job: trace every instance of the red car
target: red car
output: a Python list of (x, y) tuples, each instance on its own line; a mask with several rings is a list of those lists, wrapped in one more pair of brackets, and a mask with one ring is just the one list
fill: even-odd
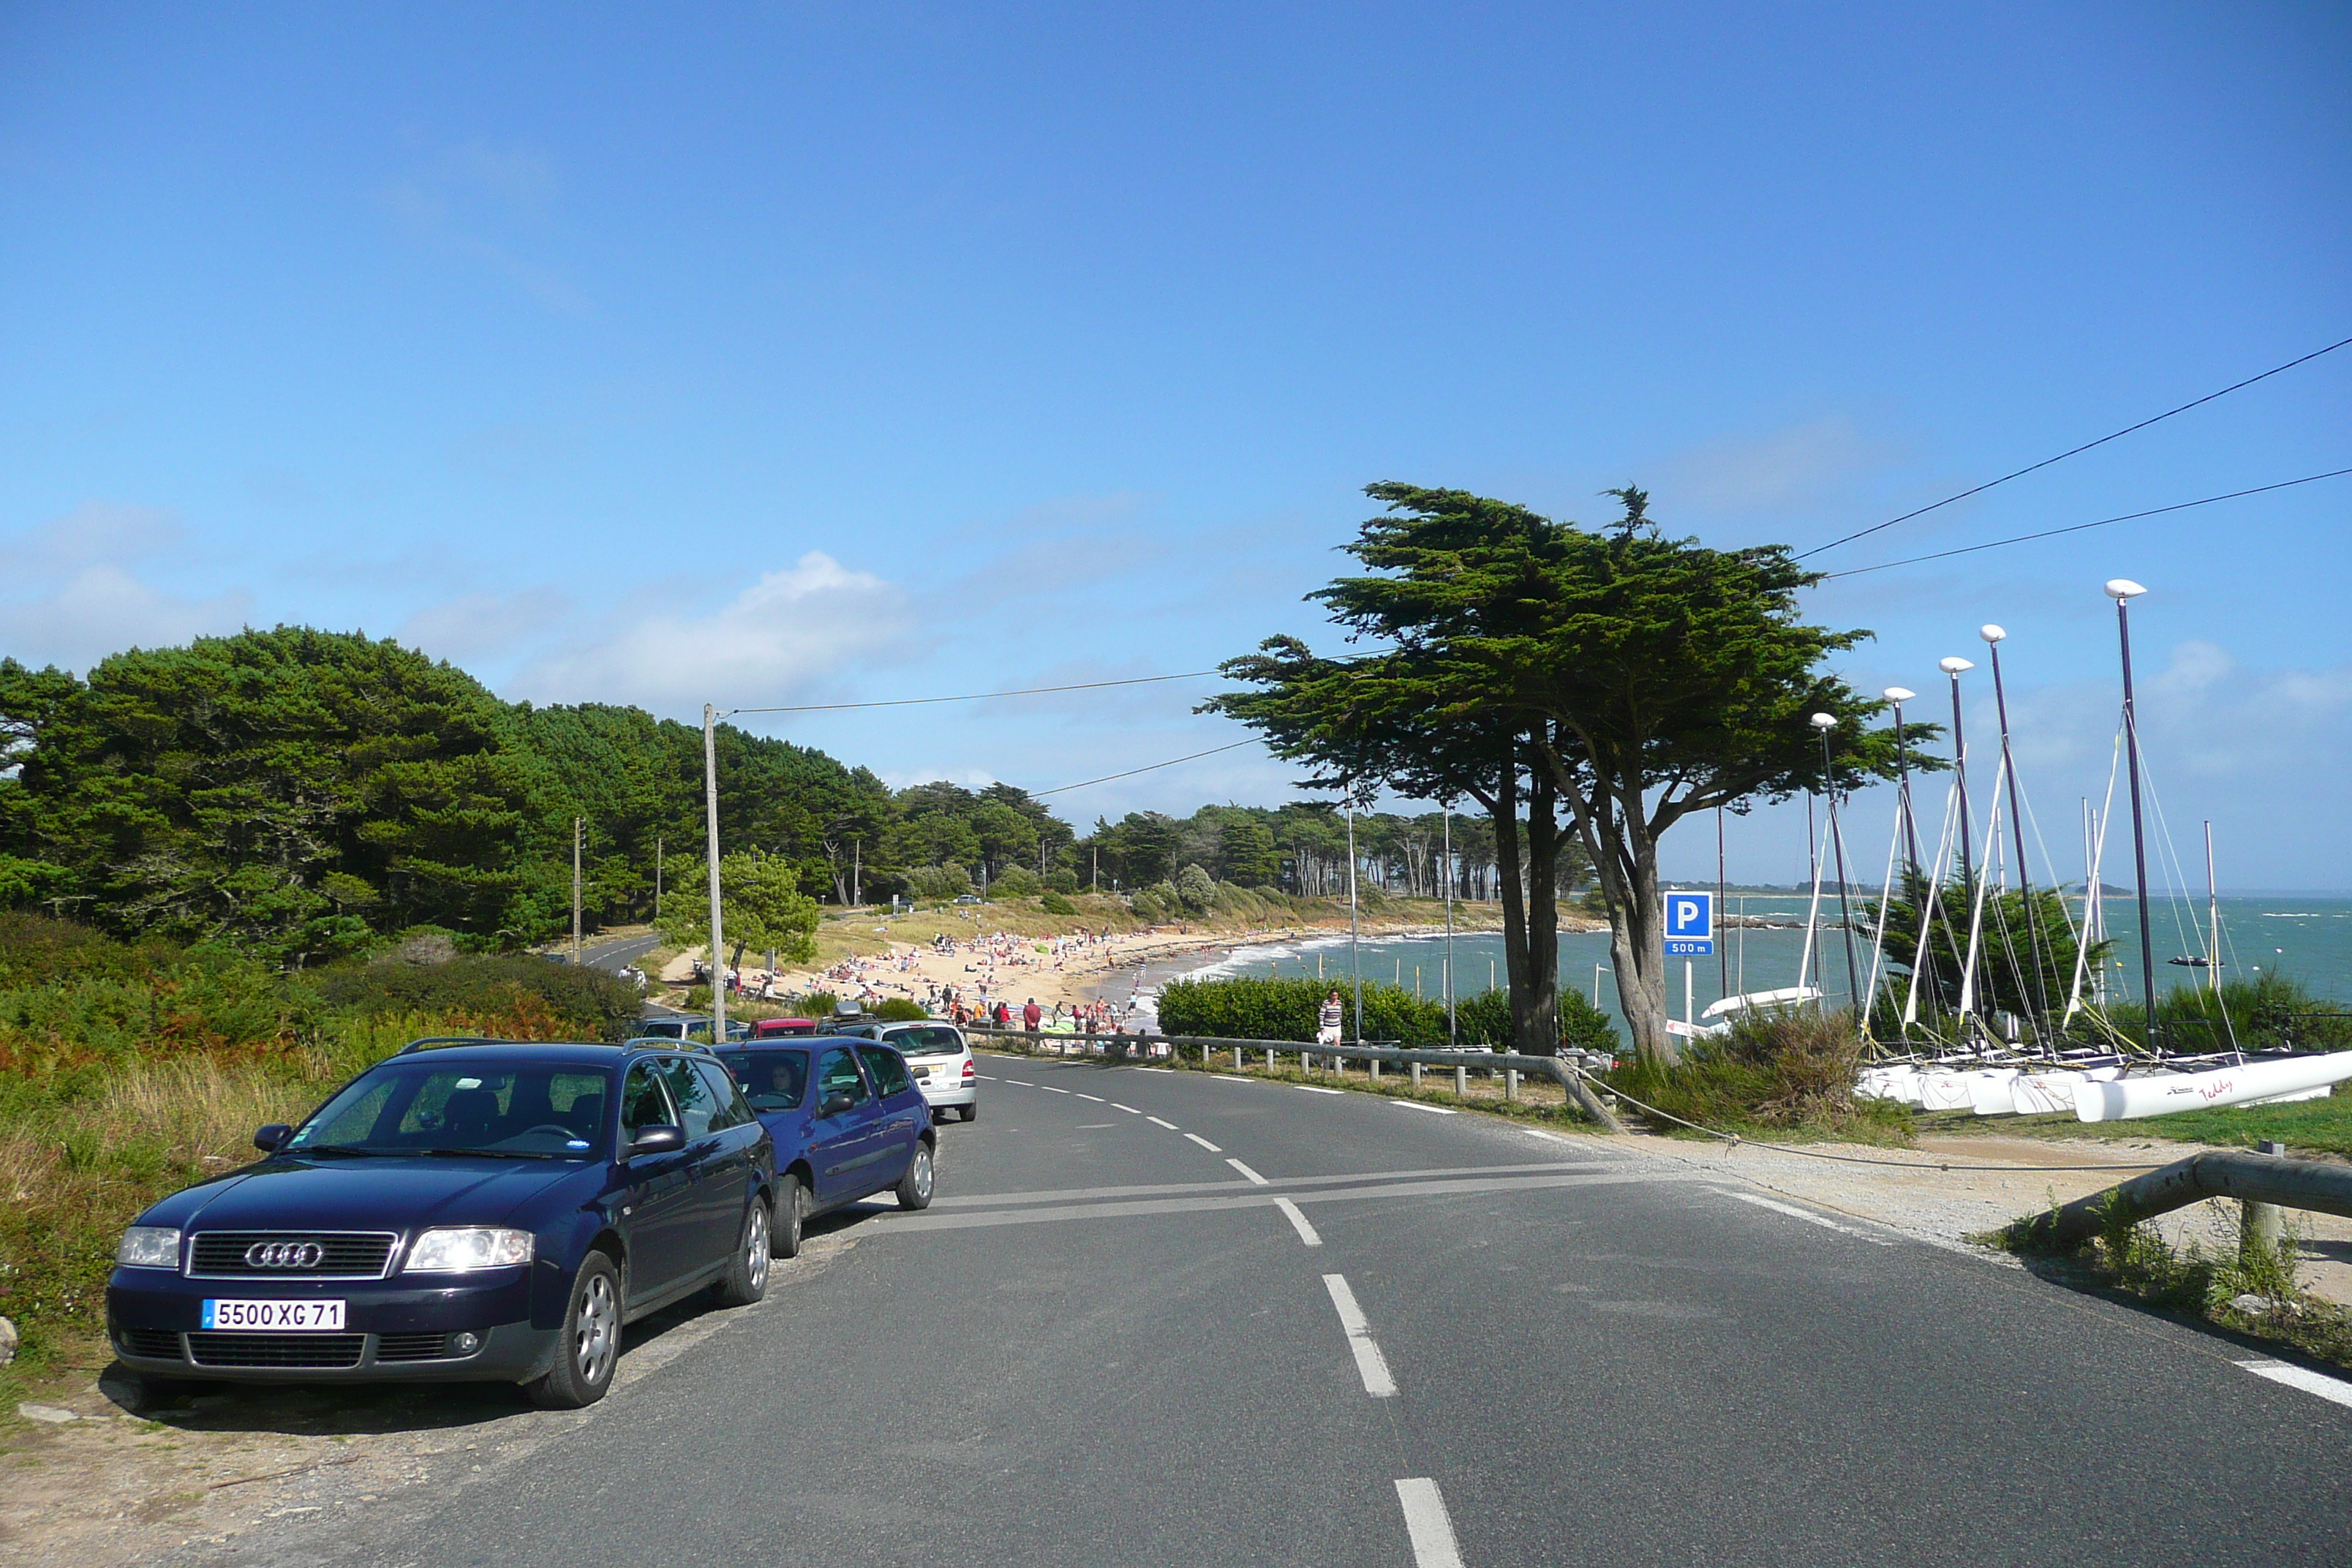
[(749, 1038), (761, 1039), (814, 1035), (818, 1026), (814, 1020), (793, 1018), (771, 1018), (753, 1021), (751, 1025)]

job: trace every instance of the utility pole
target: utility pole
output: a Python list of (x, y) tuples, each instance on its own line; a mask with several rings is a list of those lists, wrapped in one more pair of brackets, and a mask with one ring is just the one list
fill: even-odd
[(853, 838), (853, 880), (851, 903), (854, 908), (862, 904), (862, 838)]
[(575, 967), (581, 966), (583, 958), (582, 837), (583, 818), (575, 815), (572, 856), (572, 963)]
[(2134, 581), (2120, 578), (2107, 582), (2103, 590), (2116, 601), (2118, 618), (2124, 712), (2132, 813), (2140, 942), (2142, 959), (2147, 1043), (2151, 1051), (2158, 1050), (2149, 908), (2142, 813), (2140, 770), (2126, 603), (2147, 590)]
[(712, 998), (712, 1044), (724, 1044), (726, 1039), (726, 995), (721, 907), (721, 886), (718, 796), (715, 764), (715, 729), (717, 715), (714, 705), (705, 704), (704, 729), (706, 775), (706, 822), (709, 910), (709, 966)]
[(1099, 850), (1098, 846), (1090, 846), (1090, 891), (1096, 894), (1099, 893)]
[(656, 881), (654, 910), (655, 923), (658, 925), (660, 921), (663, 887), (663, 839), (661, 835), (656, 833)]

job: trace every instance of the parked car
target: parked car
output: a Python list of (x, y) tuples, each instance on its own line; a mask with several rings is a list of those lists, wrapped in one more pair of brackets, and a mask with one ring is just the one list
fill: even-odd
[[(631, 1038), (635, 1041), (655, 1040), (686, 1042), (699, 1037), (707, 1041), (714, 1022), (709, 1016), (673, 1015), (636, 1020)], [(751, 1026), (741, 1020), (730, 1019), (726, 1027), (730, 1040), (748, 1037)]]
[(796, 1255), (806, 1218), (891, 1190), (902, 1210), (920, 1210), (932, 1200), (936, 1137), (924, 1100), (897, 1049), (857, 1037), (822, 1036), (792, 1044), (761, 1042), (725, 1046), (711, 1053), (734, 1075), (746, 1100), (772, 1137), (779, 1175), (773, 1246), (777, 1257)]
[(771, 1018), (752, 1021), (745, 1037), (751, 1040), (808, 1036), (817, 1032), (819, 1025), (814, 1020), (795, 1018)]
[(823, 1035), (854, 1035), (891, 1046), (905, 1058), (910, 1073), (935, 1115), (951, 1110), (966, 1123), (977, 1120), (976, 1067), (962, 1032), (952, 1025), (930, 1021), (882, 1023), (861, 1018), (831, 1020), (818, 1031)]
[(580, 1407), (601, 1398), (610, 1384), (624, 1324), (708, 1287), (730, 1306), (759, 1300), (767, 1282), (777, 1189), (773, 1139), (709, 1053), (633, 1045), (419, 1042), (355, 1078), (299, 1126), (265, 1125), (254, 1136), (263, 1160), (180, 1191), (147, 1209), (123, 1235), (107, 1292), (108, 1333), (123, 1365), (149, 1378), (269, 1383), (337, 1381), (516, 1381), (547, 1407)]

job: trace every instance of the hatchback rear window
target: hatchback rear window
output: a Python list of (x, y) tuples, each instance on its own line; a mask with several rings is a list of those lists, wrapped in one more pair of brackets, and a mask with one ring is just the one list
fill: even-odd
[(804, 1048), (756, 1048), (723, 1050), (717, 1055), (733, 1076), (754, 1110), (781, 1110), (799, 1108), (805, 1089), (810, 1053)]
[(964, 1047), (961, 1039), (951, 1026), (928, 1026), (904, 1030), (889, 1035), (887, 1042), (909, 1058), (960, 1054)]

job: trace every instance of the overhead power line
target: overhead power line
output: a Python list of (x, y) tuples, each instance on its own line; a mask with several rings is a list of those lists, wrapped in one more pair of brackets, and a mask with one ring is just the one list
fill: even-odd
[(1253, 738), (1164, 762), (1047, 790), (1033, 792), (1031, 798), (1040, 798), (1171, 766), (1255, 743)]
[(2115, 523), (2156, 516), (2352, 474), (2352, 468), (2341, 469), (2164, 507), (2061, 528), (2053, 529), (1855, 569), (1823, 574), (1822, 581), (1879, 571), (2103, 527)]
[(845, 703), (774, 707), (745, 707), (727, 710), (721, 717), (747, 714), (791, 713), (842, 710), (954, 702), (1100, 689), (1201, 678), (1219, 673), (1213, 669), (1207, 670), (1040, 688), (946, 696)]
[(2352, 344), (2352, 338), (2347, 338), (2115, 432), (1870, 527), (1800, 553), (1794, 559), (1802, 560), (1921, 516), (2126, 436)]

